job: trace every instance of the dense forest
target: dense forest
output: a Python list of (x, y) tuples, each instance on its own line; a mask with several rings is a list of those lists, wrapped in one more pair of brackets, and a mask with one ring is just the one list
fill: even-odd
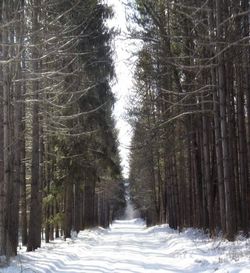
[(228, 240), (233, 240), (239, 231), (243, 231), (245, 235), (249, 235), (250, 223), (250, 56), (250, 26), (249, 1), (219, 0), (198, 1), (194, 0), (167, 1), (163, 0), (137, 0), (130, 4), (133, 11), (132, 19), (137, 25), (131, 33), (131, 37), (142, 40), (142, 47), (139, 52), (135, 73), (135, 91), (131, 102), (132, 106), (129, 112), (130, 122), (134, 129), (131, 151), (130, 165), (130, 185), (133, 201), (147, 221), (149, 225), (168, 222), (170, 226), (180, 230), (185, 227), (194, 227), (203, 229), (213, 236), (220, 230)]
[(0, 255), (9, 258), (15, 256), (20, 241), (30, 251), (40, 248), (42, 239), (47, 243), (58, 237), (69, 238), (77, 231), (98, 226), (108, 227), (112, 220), (123, 215), (126, 205), (126, 198), (133, 203), (136, 209), (149, 225), (169, 223), (170, 227), (181, 230), (187, 226), (202, 229), (212, 237), (220, 233), (231, 242), (240, 231), (248, 237), (250, 229), (250, 7), (249, 0), (171, 0), (127, 0), (128, 21), (133, 22), (128, 39), (139, 40), (134, 76), (134, 88), (130, 100), (127, 118), (133, 129), (130, 157), (130, 171), (128, 181), (123, 178), (120, 160), (118, 135), (113, 114), (115, 97), (111, 90), (115, 75), (112, 44), (116, 31), (107, 27), (107, 20), (113, 17), (113, 10), (104, 0), (0, 0), (0, 169)]
[(105, 21), (112, 16), (112, 9), (96, 0), (81, 1), (77, 0), (52, 1), (46, 0), (0, 0), (0, 17), (1, 23), (0, 48), (1, 52), (0, 87), (0, 256), (15, 257), (20, 239), (30, 252), (41, 246), (42, 235), (47, 243), (58, 236), (70, 237), (72, 232), (98, 225), (107, 227), (112, 219), (122, 213), (125, 203), (118, 147), (117, 133), (112, 112), (115, 99), (110, 86), (111, 81), (115, 75), (112, 58), (111, 41), (114, 31), (107, 28)]

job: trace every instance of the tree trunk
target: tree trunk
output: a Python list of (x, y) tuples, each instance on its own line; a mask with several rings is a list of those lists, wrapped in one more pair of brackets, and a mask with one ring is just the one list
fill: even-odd
[(39, 29), (39, 21), (38, 23), (40, 2), (39, 0), (33, 0), (32, 15), (32, 35), (31, 39), (33, 45), (31, 55), (32, 53), (32, 67), (33, 77), (32, 84), (33, 98), (34, 98), (32, 114), (33, 114), (32, 121), (32, 155), (31, 178), (31, 197), (30, 210), (29, 233), (28, 240), (27, 251), (32, 251), (41, 246), (41, 220), (42, 216), (41, 214), (42, 200), (40, 180), (40, 168), (39, 163), (40, 155), (39, 151), (40, 137), (40, 132), (39, 105), (39, 80), (35, 78), (37, 78), (39, 74), (39, 39), (38, 35)]
[[(249, 233), (250, 215), (250, 90), (250, 70), (249, 66), (250, 60), (250, 42), (248, 38), (247, 46), (244, 49), (242, 57), (244, 57), (242, 61), (244, 66), (244, 84), (243, 89), (244, 95), (242, 95), (246, 97), (246, 102), (247, 122), (246, 121), (247, 129), (247, 175), (248, 179), (247, 180), (246, 191), (247, 215), (246, 226), (248, 227), (248, 231)], [(243, 23), (243, 36), (245, 37), (249, 37), (250, 31), (249, 27), (250, 23), (250, 17), (249, 12), (244, 16)], [(242, 0), (242, 5), (243, 11), (249, 11), (250, 5), (248, 0), (244, 0), (243, 2)]]
[[(220, 216), (220, 220), (221, 228), (224, 235), (226, 233), (225, 212), (225, 191), (224, 187), (223, 170), (222, 150), (221, 143), (220, 121), (220, 117), (218, 103), (218, 97), (217, 92), (215, 88), (213, 88), (213, 99), (214, 121), (214, 125), (215, 143), (216, 155), (217, 177), (218, 188), (219, 196)], [(212, 85), (216, 87), (216, 78), (214, 69), (212, 67), (211, 71), (212, 77)]]
[[(208, 215), (208, 219), (210, 234), (213, 235), (214, 233), (214, 205), (213, 201), (214, 199), (213, 182), (210, 176), (210, 156), (209, 143), (209, 139), (208, 134), (209, 134), (207, 117), (203, 113), (202, 118), (202, 124), (203, 132), (202, 130), (203, 142), (203, 146), (204, 166), (204, 180), (206, 188), (207, 206)], [(205, 110), (204, 103), (203, 104), (203, 110)]]
[[(71, 236), (71, 232), (73, 225), (73, 185), (72, 181), (67, 180), (65, 183), (65, 205), (64, 224), (64, 239), (72, 237)], [(71, 177), (67, 178), (70, 179), (71, 179)]]
[[(4, 121), (3, 116), (3, 108), (4, 104), (3, 100), (0, 99), (0, 256), (4, 256), (6, 253), (6, 248), (5, 250), (6, 245), (5, 241), (6, 237), (5, 230), (5, 204), (6, 204), (5, 200), (6, 196), (4, 180), (4, 140), (3, 142), (4, 137), (3, 122)], [(1, 67), (0, 74), (0, 81), (3, 82), (3, 67)], [(3, 37), (1, 33), (0, 37), (1, 51), (5, 48), (2, 45)], [(0, 98), (3, 98), (3, 87), (1, 84), (0, 89)], [(1, 12), (1, 14), (3, 11), (3, 5), (2, 3)], [(2, 14), (1, 15), (1, 24), (3, 23), (2, 20)]]
[[(19, 207), (20, 197), (21, 175), (21, 158), (22, 140), (24, 132), (22, 130), (22, 118), (23, 120), (22, 109), (23, 105), (22, 100), (22, 87), (21, 78), (22, 80), (21, 62), (18, 62), (14, 67), (16, 72), (14, 79), (16, 81), (14, 87), (14, 92), (13, 96), (14, 102), (13, 124), (14, 130), (13, 129), (14, 137), (14, 143), (12, 146), (12, 150), (14, 165), (14, 170), (12, 180), (14, 190), (12, 195), (11, 208), (11, 217), (10, 221), (11, 231), (11, 243), (13, 251), (13, 254), (17, 254), (18, 239), (19, 223)], [(15, 55), (19, 55), (21, 52), (23, 40), (23, 23), (21, 13), (21, 9), (24, 7), (19, 6), (15, 7), (18, 9), (18, 14), (16, 17), (18, 18), (18, 22), (16, 26), (16, 34), (12, 33), (12, 44), (14, 44), (14, 36), (16, 36), (17, 44)]]
[(242, 74), (243, 76), (243, 71), (239, 68), (236, 72), (237, 76), (238, 74), (238, 79), (236, 80), (238, 88), (237, 93), (237, 115), (238, 119), (239, 153), (239, 185), (241, 188), (241, 197), (242, 223), (242, 227), (246, 236), (248, 233), (248, 211), (247, 194), (248, 186), (247, 188), (248, 180), (248, 170), (247, 151), (246, 146), (247, 148), (246, 131), (245, 124), (246, 124), (245, 120), (244, 97), (244, 92), (242, 84), (243, 80), (241, 76)]
[(88, 174), (84, 183), (84, 228), (90, 228), (94, 226), (94, 211), (95, 201), (94, 203), (95, 197), (95, 191), (96, 175), (94, 170), (90, 170), (89, 169)]
[[(10, 92), (10, 77), (9, 64), (7, 63), (3, 65), (3, 134), (4, 164), (3, 163), (4, 169), (4, 176), (3, 174), (4, 182), (4, 192), (6, 205), (5, 214), (5, 234), (4, 251), (7, 257), (13, 256), (12, 255), (13, 250), (11, 246), (11, 240), (9, 230), (10, 226), (9, 224), (11, 209), (11, 203), (10, 205), (11, 197), (11, 192), (10, 169), (10, 135)], [(9, 57), (9, 49), (8, 45), (9, 41), (9, 31), (5, 25), (2, 32), (2, 40), (3, 44), (2, 49), (3, 60), (7, 61)], [(2, 3), (2, 19), (4, 24), (8, 24), (8, 15), (9, 7), (7, 1), (3, 0)]]
[(222, 16), (222, 11), (221, 6), (222, 4), (220, 0), (216, 0), (217, 16), (216, 20), (217, 28), (217, 36), (218, 42), (217, 46), (218, 62), (218, 78), (219, 100), (220, 116), (221, 138), (222, 145), (223, 167), (224, 180), (225, 196), (225, 206), (226, 228), (226, 236), (228, 240), (233, 240), (235, 235), (236, 229), (236, 225), (235, 204), (233, 196), (234, 194), (233, 190), (231, 177), (230, 173), (229, 142), (228, 138), (227, 117), (227, 93), (225, 79), (225, 73), (223, 53), (220, 51), (223, 49), (220, 43), (223, 35), (222, 30), (221, 22), (223, 21)]

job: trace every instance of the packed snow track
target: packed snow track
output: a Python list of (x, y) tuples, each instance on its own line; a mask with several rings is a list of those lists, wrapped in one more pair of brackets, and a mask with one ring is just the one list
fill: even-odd
[(227, 242), (222, 239), (212, 240), (198, 231), (190, 229), (180, 233), (171, 229), (166, 225), (158, 226), (150, 228), (146, 228), (144, 222), (139, 219), (125, 221), (115, 221), (111, 227), (107, 230), (100, 228), (80, 232), (77, 238), (65, 241), (59, 239), (54, 242), (43, 245), (38, 251), (26, 253), (25, 249), (21, 249), (17, 258), (13, 260), (8, 268), (0, 268), (0, 273), (14, 273), (18, 272), (33, 273), (118, 273), (149, 273), (183, 272), (187, 273), (200, 272), (250, 272), (250, 251), (249, 249), (250, 241), (240, 237), (236, 242), (232, 243)]

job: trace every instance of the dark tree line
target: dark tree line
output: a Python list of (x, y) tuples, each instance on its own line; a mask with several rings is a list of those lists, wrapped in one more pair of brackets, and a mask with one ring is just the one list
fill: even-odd
[(131, 6), (135, 10), (134, 19), (139, 27), (130, 33), (135, 38), (142, 40), (142, 47), (139, 52), (135, 76), (136, 88), (133, 100), (133, 108), (128, 112), (134, 129), (131, 154), (131, 169), (130, 173), (131, 191), (134, 201), (149, 224), (168, 222), (172, 228), (195, 227), (202, 228), (214, 236), (219, 229), (231, 241), (240, 230), (248, 236), (250, 225), (250, 96), (250, 80), (249, 1), (215, 0), (200, 1), (192, 0), (185, 1), (137, 0)]
[(106, 27), (105, 20), (112, 16), (112, 10), (106, 5), (94, 0), (81, 1), (13, 0), (0, 0), (1, 33), (0, 38), (0, 80), (1, 84), (0, 89), (0, 256), (10, 257), (16, 255), (19, 237), (29, 252), (41, 246), (41, 239), (44, 234), (46, 242), (63, 235), (65, 239), (71, 236), (71, 232), (99, 225), (107, 227), (112, 219), (122, 213), (125, 203), (118, 147), (118, 142), (112, 112), (114, 97), (110, 88), (110, 81), (115, 77), (110, 44), (114, 32)]

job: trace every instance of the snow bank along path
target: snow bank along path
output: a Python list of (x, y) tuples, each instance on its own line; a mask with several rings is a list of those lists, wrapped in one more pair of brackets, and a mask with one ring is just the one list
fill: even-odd
[(146, 228), (142, 220), (138, 219), (124, 221), (115, 221), (108, 231), (100, 228), (80, 232), (76, 239), (64, 241), (60, 239), (48, 244), (44, 244), (43, 247), (32, 253), (26, 253), (24, 249), (20, 251), (17, 259), (13, 260), (10, 267), (3, 269), (0, 268), (1, 273), (11, 273), (22, 272), (29, 273), (33, 272), (40, 273), (58, 273), (98, 273), (151, 273), (182, 272), (186, 273), (193, 272), (250, 272), (250, 241), (242, 238), (233, 243), (230, 243), (223, 240), (211, 240), (200, 232), (192, 229), (188, 229), (184, 232), (180, 233), (171, 229), (166, 225), (158, 226), (151, 228)]

